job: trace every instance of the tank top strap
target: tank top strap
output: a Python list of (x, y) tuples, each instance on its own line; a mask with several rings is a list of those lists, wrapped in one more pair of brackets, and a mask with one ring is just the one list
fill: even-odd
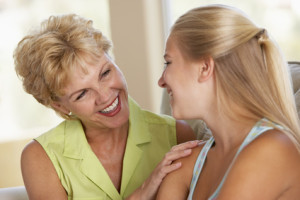
[(198, 156), (198, 157), (195, 164), (193, 172), (193, 177), (191, 181), (190, 188), (190, 190), (189, 195), (187, 199), (190, 200), (192, 200), (193, 195), (195, 187), (197, 183), (200, 173), (201, 172), (207, 156), (207, 154), (209, 150), (214, 142), (214, 138), (212, 136), (206, 143)]

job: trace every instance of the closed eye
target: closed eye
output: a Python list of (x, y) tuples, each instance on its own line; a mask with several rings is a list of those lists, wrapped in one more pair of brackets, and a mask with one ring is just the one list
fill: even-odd
[(164, 63), (164, 69), (168, 67), (167, 66), (171, 63), (167, 61)]
[(87, 90), (84, 90), (77, 96), (76, 101), (82, 99), (80, 98), (84, 97), (85, 93), (86, 95)]
[(111, 69), (107, 70), (103, 73), (102, 72), (101, 77), (105, 77), (108, 76), (111, 70), (109, 70)]

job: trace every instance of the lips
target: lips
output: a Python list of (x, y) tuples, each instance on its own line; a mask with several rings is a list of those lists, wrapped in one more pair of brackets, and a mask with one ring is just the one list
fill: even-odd
[(111, 117), (115, 115), (119, 112), (121, 108), (121, 104), (120, 102), (119, 95), (113, 102), (104, 109), (98, 112), (99, 113), (102, 115), (106, 116)]

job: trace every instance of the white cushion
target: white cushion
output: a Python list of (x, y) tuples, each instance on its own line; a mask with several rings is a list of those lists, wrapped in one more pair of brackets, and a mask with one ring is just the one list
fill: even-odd
[(3, 200), (29, 200), (26, 190), (24, 186), (20, 186), (16, 187), (2, 188), (0, 188), (0, 199)]

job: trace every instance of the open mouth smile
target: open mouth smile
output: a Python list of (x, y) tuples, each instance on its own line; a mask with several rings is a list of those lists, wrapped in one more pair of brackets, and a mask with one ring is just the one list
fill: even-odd
[(100, 113), (100, 114), (111, 117), (113, 116), (119, 112), (121, 108), (119, 99), (119, 95), (111, 104), (104, 109), (98, 112)]

